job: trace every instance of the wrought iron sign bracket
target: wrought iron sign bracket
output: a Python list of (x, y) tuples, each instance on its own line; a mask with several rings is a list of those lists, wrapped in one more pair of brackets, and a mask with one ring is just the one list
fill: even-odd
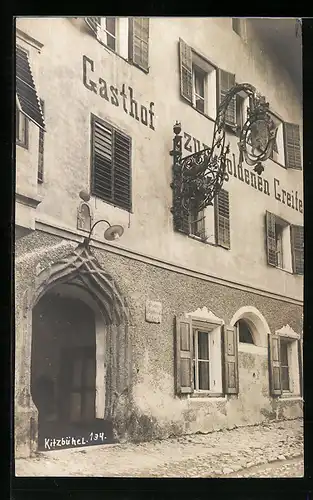
[(253, 86), (247, 83), (234, 85), (227, 93), (218, 108), (214, 126), (212, 146), (182, 158), (182, 147), (181, 124), (177, 121), (173, 128), (174, 133), (173, 148), (169, 153), (173, 158), (173, 180), (171, 184), (174, 201), (172, 211), (176, 223), (180, 228), (183, 219), (193, 208), (199, 211), (212, 204), (214, 199), (222, 188), (225, 176), (226, 162), (229, 151), (229, 144), (226, 145), (226, 114), (228, 107), (238, 93), (244, 92), (249, 99), (249, 106), (247, 110), (247, 119), (241, 130), (238, 144), (239, 152), (239, 164), (246, 163), (260, 176), (264, 169), (263, 162), (271, 156), (276, 136), (276, 127), (269, 112), (269, 105), (263, 96), (259, 94)]

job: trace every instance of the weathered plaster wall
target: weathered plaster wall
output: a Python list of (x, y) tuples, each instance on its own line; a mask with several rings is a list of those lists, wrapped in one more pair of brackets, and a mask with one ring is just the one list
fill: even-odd
[[(240, 393), (238, 397), (206, 399), (180, 399), (174, 395), (174, 316), (205, 306), (228, 324), (238, 308), (249, 305), (255, 307), (264, 315), (272, 333), (287, 323), (298, 333), (302, 331), (302, 310), (299, 306), (211, 283), (155, 267), (104, 251), (92, 249), (102, 268), (108, 272), (117, 283), (128, 302), (132, 318), (129, 330), (130, 334), (132, 365), (132, 405), (124, 396), (118, 401), (116, 417), (118, 432), (126, 438), (138, 440), (187, 432), (206, 431), (256, 423), (269, 418), (291, 418), (301, 415), (301, 400), (285, 400), (273, 401), (269, 396), (267, 353), (253, 354), (245, 352), (239, 352)], [(16, 385), (18, 393), (30, 382), (28, 373), (23, 375), (23, 342), (30, 342), (31, 338), (23, 339), (25, 329), (22, 316), (22, 298), (27, 288), (33, 285), (38, 264), (43, 268), (62, 258), (73, 249), (74, 244), (37, 231), (16, 242), (16, 349)], [(145, 299), (161, 301), (163, 306), (162, 324), (146, 323), (145, 318)], [(17, 423), (16, 434), (23, 432)]]
[[(231, 251), (208, 245), (174, 232), (170, 209), (172, 204), (171, 171), (172, 125), (179, 119), (185, 132), (209, 145), (214, 122), (199, 113), (181, 99), (179, 89), (178, 40), (182, 38), (201, 54), (219, 67), (236, 74), (237, 82), (248, 81), (265, 94), (273, 110), (285, 120), (301, 124), (301, 104), (289, 76), (250, 27), (247, 32), (249, 38), (245, 43), (231, 28), (231, 18), (154, 18), (150, 19), (149, 74), (144, 73), (104, 47), (92, 36), (81, 18), (17, 19), (17, 26), (43, 44), (40, 54), (33, 48), (30, 55), (40, 96), (45, 102), (46, 121), (44, 183), (38, 186), (38, 194), (44, 198), (36, 211), (36, 220), (75, 230), (79, 190), (90, 186), (90, 114), (94, 113), (131, 135), (133, 143), (132, 172), (133, 212), (129, 215), (126, 211), (92, 198), (95, 219), (104, 218), (127, 227), (122, 241), (114, 245), (169, 261), (202, 272), (247, 284), (302, 300), (303, 279), (299, 277), (266, 265), (264, 216), (266, 209), (295, 224), (302, 224), (302, 213), (275, 199), (273, 183), (275, 178), (279, 180), (280, 189), (298, 191), (302, 200), (302, 172), (284, 168), (269, 160), (263, 175), (269, 182), (270, 196), (231, 176), (225, 187), (230, 193)], [(154, 103), (154, 130), (138, 121), (123, 110), (122, 99), (117, 107), (99, 95), (99, 77), (120, 90), (126, 84), (128, 112), (129, 108), (129, 87), (133, 88), (133, 95), (137, 102), (149, 109), (150, 103)], [(17, 146), (18, 186), (22, 183), (26, 191), (25, 171), (33, 181), (28, 185), (33, 185), (37, 169), (37, 148), (33, 142), (36, 126), (31, 123), (31, 149), (23, 152)], [(83, 54), (94, 62), (94, 73), (87, 67), (87, 79), (98, 83), (97, 94), (83, 85)], [(229, 139), (232, 153), (238, 161), (237, 145), (238, 138), (232, 135)], [(95, 231), (95, 236), (101, 238), (103, 228), (99, 226)]]

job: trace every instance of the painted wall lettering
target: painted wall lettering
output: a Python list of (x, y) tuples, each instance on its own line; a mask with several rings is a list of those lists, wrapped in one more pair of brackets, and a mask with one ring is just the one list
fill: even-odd
[(95, 64), (93, 60), (84, 55), (83, 56), (83, 84), (88, 90), (97, 94), (102, 98), (109, 102), (116, 107), (122, 107), (125, 113), (128, 114), (139, 122), (153, 130), (155, 130), (155, 123), (154, 102), (150, 102), (148, 107), (141, 104), (135, 99), (133, 87), (128, 86), (127, 89), (125, 83), (122, 84), (121, 89), (113, 85), (109, 85), (102, 77), (96, 78), (95, 73)]
[[(229, 157), (226, 161), (225, 182), (229, 181), (230, 176), (233, 176), (246, 184), (268, 196), (271, 196), (270, 185), (268, 180), (263, 175), (259, 176), (251, 170), (240, 165), (236, 164), (236, 158), (235, 154), (232, 154), (232, 161)], [(280, 181), (274, 177), (273, 182), (273, 187), (272, 191), (276, 200), (301, 213), (303, 213), (303, 203), (299, 196), (298, 191), (291, 190), (290, 192), (280, 186)], [(201, 145), (203, 149), (209, 147), (186, 132), (183, 132), (183, 148), (190, 154), (200, 151)]]

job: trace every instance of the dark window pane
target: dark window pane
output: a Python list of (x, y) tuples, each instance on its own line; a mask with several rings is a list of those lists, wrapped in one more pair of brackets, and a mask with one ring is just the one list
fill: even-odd
[(288, 368), (288, 343), (284, 341), (281, 341), (280, 346), (280, 350), (281, 366), (287, 366)]
[(205, 74), (200, 71), (196, 69), (195, 70), (195, 93), (203, 98), (204, 98), (205, 76)]
[(208, 360), (209, 358), (208, 338), (208, 334), (205, 332), (198, 332), (198, 359), (203, 359)]
[(115, 37), (116, 19), (115, 17), (110, 17), (106, 18), (106, 28), (107, 32), (108, 32)]
[(210, 389), (209, 382), (209, 363), (207, 362), (201, 362), (200, 360), (199, 365), (199, 389), (202, 390), (208, 390)]
[(245, 321), (241, 320), (239, 320), (237, 324), (239, 327), (239, 342), (254, 344), (253, 337), (252, 333), (248, 325)]
[(196, 96), (196, 105), (195, 103), (196, 109), (197, 109), (202, 112), (204, 113), (204, 99), (201, 98)]
[(281, 376), (282, 390), (288, 391), (290, 390), (289, 381), (289, 368), (287, 367), (281, 367)]

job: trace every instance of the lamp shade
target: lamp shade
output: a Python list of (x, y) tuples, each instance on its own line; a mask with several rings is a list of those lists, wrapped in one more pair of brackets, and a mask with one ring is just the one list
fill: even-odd
[(105, 239), (110, 241), (118, 239), (121, 237), (124, 232), (124, 230), (122, 226), (118, 225), (115, 225), (111, 226), (105, 231), (104, 236)]

